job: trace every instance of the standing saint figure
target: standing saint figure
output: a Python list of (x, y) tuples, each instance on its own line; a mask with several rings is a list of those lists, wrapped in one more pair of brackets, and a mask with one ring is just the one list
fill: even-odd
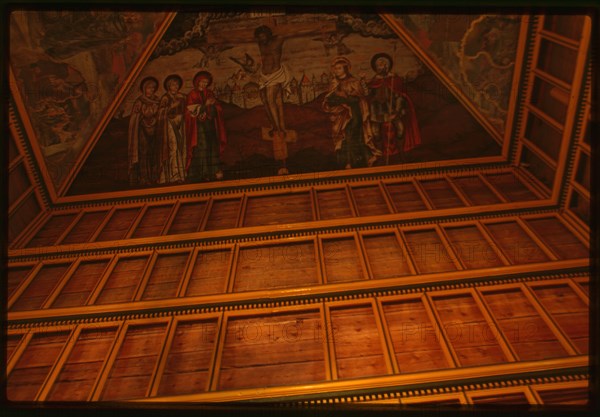
[(140, 84), (141, 94), (134, 103), (129, 124), (128, 145), (129, 173), (130, 183), (133, 185), (148, 185), (153, 184), (158, 180), (159, 163), (157, 130), (159, 103), (159, 97), (155, 94), (158, 88), (158, 80), (151, 76), (143, 79)]
[(286, 130), (283, 112), (283, 92), (288, 88), (291, 78), (286, 67), (281, 64), (282, 49), (284, 40), (282, 37), (273, 35), (272, 30), (267, 26), (263, 25), (256, 28), (254, 34), (256, 40), (260, 51), (261, 59), (260, 81), (259, 88), (261, 100), (265, 108), (272, 127), (269, 134), (273, 141), (274, 158), (282, 164), (278, 172), (279, 175), (287, 174), (286, 161), (287, 157)]
[(212, 74), (206, 71), (200, 71), (194, 77), (193, 81), (194, 89), (187, 95), (185, 118), (187, 145), (187, 160), (186, 164), (187, 176), (191, 181), (207, 181), (215, 179), (219, 180), (223, 178), (223, 173), (220, 166), (220, 157), (223, 153), (227, 142), (221, 106), (210, 87), (213, 81)]
[(163, 85), (166, 92), (162, 97), (160, 101), (158, 118), (159, 124), (159, 133), (161, 140), (160, 154), (161, 168), (159, 183), (163, 184), (168, 183), (180, 183), (185, 180), (186, 148), (185, 128), (184, 117), (186, 106), (186, 96), (179, 92), (183, 84), (182, 78), (176, 74), (171, 74), (165, 78)]
[(348, 59), (344, 57), (336, 57), (332, 63), (331, 69), (334, 76), (330, 90), (325, 97), (323, 103), (323, 110), (331, 114), (332, 126), (332, 133), (338, 165), (347, 169), (351, 168), (371, 166), (381, 153), (375, 146), (373, 142), (373, 135), (370, 122), (369, 107), (367, 100), (368, 89), (361, 81), (350, 74), (351, 65)]
[(412, 101), (405, 91), (405, 87), (401, 77), (390, 72), (393, 64), (392, 58), (387, 53), (378, 53), (371, 58), (371, 66), (376, 74), (368, 84), (370, 91), (370, 106), (371, 120), (377, 131), (382, 144), (386, 165), (390, 156), (400, 153), (397, 142), (404, 138), (403, 153), (408, 151), (421, 144), (421, 137)]

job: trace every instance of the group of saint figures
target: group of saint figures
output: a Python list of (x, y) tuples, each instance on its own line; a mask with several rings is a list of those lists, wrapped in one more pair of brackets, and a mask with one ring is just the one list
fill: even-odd
[[(375, 74), (370, 82), (356, 78), (350, 73), (351, 63), (345, 56), (337, 56), (330, 65), (333, 76), (332, 83), (323, 103), (323, 110), (331, 114), (332, 126), (332, 135), (338, 166), (345, 169), (372, 166), (382, 155), (387, 166), (391, 156), (406, 153), (421, 144), (421, 138), (412, 101), (405, 91), (405, 86), (402, 78), (391, 72), (393, 60), (389, 54), (379, 53), (372, 57), (371, 66)], [(286, 140), (291, 132), (285, 128), (283, 105), (283, 95), (289, 86), (290, 78), (289, 72), (281, 61), (284, 38), (273, 34), (272, 30), (266, 26), (260, 26), (255, 31), (254, 35), (259, 47), (262, 65), (260, 73), (260, 95), (272, 127), (268, 134), (272, 137), (274, 159), (281, 163), (278, 174), (287, 174), (286, 162), (287, 154)], [(398, 144), (403, 141), (401, 152)]]
[(227, 142), (223, 120), (222, 109), (210, 87), (214, 78), (208, 71), (200, 71), (193, 78), (193, 90), (186, 95), (182, 93), (183, 80), (178, 74), (172, 74), (166, 77), (163, 83), (164, 93), (161, 98), (156, 94), (160, 83), (155, 77), (145, 77), (140, 84), (141, 94), (134, 103), (130, 119), (128, 137), (129, 177), (131, 185), (177, 184), (186, 181), (205, 181), (224, 178), (220, 163), (220, 156), (223, 152)]
[[(208, 71), (199, 71), (193, 79), (193, 90), (186, 95), (180, 92), (184, 80), (177, 74), (168, 75), (162, 83), (165, 91), (161, 98), (156, 94), (160, 83), (153, 77), (145, 77), (140, 84), (141, 94), (134, 103), (129, 126), (129, 161), (130, 181), (132, 185), (146, 185), (219, 180), (224, 177), (219, 161), (227, 143), (222, 108), (210, 87), (214, 79)], [(403, 79), (391, 72), (394, 60), (387, 53), (378, 53), (371, 58), (371, 66), (375, 74), (370, 81), (352, 76), (350, 60), (343, 56), (336, 57), (331, 64), (332, 84), (324, 98), (322, 107), (332, 120), (332, 135), (338, 166), (346, 169), (372, 166), (380, 158), (384, 158), (384, 164), (388, 164), (391, 156), (406, 153), (420, 144), (421, 140), (413, 103), (405, 91)], [(286, 128), (284, 118), (283, 96), (290, 82), (290, 74), (281, 59), (284, 39), (273, 34), (268, 26), (259, 26), (253, 34), (258, 44), (261, 58), (261, 68), (253, 70), (259, 77), (260, 96), (271, 125), (262, 138), (273, 141), (273, 156), (279, 167), (278, 174), (286, 174), (287, 144), (297, 133)], [(398, 147), (403, 141), (402, 150)]]
[[(387, 53), (378, 53), (371, 58), (371, 66), (375, 73), (374, 77), (368, 82), (363, 78), (356, 78), (351, 73), (351, 62), (345, 57), (338, 57), (333, 60), (331, 68), (334, 77), (330, 89), (323, 102), (323, 110), (331, 114), (332, 126), (332, 134), (338, 165), (346, 169), (371, 166), (381, 157), (385, 159), (384, 164), (389, 163), (390, 156), (410, 151), (422, 142), (412, 101), (405, 91), (405, 87), (401, 77), (391, 72), (393, 61)], [(403, 140), (402, 151), (398, 148)]]

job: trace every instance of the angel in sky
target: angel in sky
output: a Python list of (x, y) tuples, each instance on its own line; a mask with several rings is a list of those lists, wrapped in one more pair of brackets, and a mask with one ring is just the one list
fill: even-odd
[(199, 62), (192, 67), (197, 68), (208, 68), (211, 61), (214, 61), (217, 65), (221, 65), (221, 60), (220, 56), (223, 51), (233, 48), (234, 47), (229, 45), (207, 44), (199, 44), (196, 48), (200, 50), (203, 54), (203, 55)]

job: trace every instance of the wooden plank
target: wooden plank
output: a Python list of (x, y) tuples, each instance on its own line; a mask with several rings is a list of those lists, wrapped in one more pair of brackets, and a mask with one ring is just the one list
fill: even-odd
[[(220, 371), (223, 354), (223, 349), (227, 332), (229, 315), (228, 313), (220, 313), (218, 320), (218, 332), (216, 336), (216, 342), (213, 354), (212, 364), (210, 372), (210, 377), (208, 383), (208, 391), (213, 391), (217, 390), (218, 383), (220, 376)], [(236, 245), (234, 249), (237, 253), (238, 246)]]
[(67, 227), (66, 226), (60, 235), (59, 235), (54, 244), (55, 246), (59, 246), (62, 245), (62, 242), (71, 231), (74, 227), (81, 219), (85, 213), (85, 211), (81, 210), (76, 214), (76, 215), (74, 219), (70, 223)]
[(558, 159), (560, 150), (560, 144), (562, 140), (562, 131), (558, 130), (552, 125), (532, 112), (528, 112), (527, 121), (523, 139), (527, 139), (537, 147), (554, 161), (554, 168), (556, 168), (556, 160)]
[(551, 15), (549, 14), (544, 16), (543, 34), (556, 37), (558, 34), (563, 40), (563, 42), (570, 42), (565, 39), (566, 37), (571, 41), (576, 43), (580, 41), (582, 36), (582, 30), (584, 23), (585, 15)]
[(165, 223), (162, 230), (161, 231), (160, 235), (167, 235), (169, 230), (170, 230), (174, 220), (175, 220), (175, 216), (178, 212), (180, 208), (181, 204), (181, 200), (177, 200), (172, 206), (171, 210), (168, 215)]
[(494, 317), (489, 307), (486, 303), (478, 288), (470, 288), (469, 292), (473, 297), (476, 303), (490, 327), (490, 329), (494, 336), (498, 341), (508, 361), (513, 362), (517, 360), (517, 356), (508, 341), (505, 335), (499, 330), (500, 328), (498, 321)]
[(70, 332), (66, 331), (65, 332), (45, 333), (38, 333), (34, 335), (19, 359), (12, 371), (8, 376), (6, 391), (8, 401), (33, 401), (62, 350), (69, 336)]
[(490, 223), (484, 223), (485, 227), (502, 251), (512, 264), (523, 264), (539, 262), (545, 262), (550, 260), (546, 254), (540, 249), (526, 232), (521, 228), (517, 222), (513, 221)]
[(184, 273), (187, 262), (191, 252), (187, 251), (182, 253), (163, 254), (159, 254), (155, 263), (150, 273), (149, 279), (144, 289), (141, 299), (146, 300), (162, 299), (175, 297)]
[(516, 288), (499, 291), (489, 291), (486, 287), (483, 297), (492, 314), (512, 348), (520, 360), (538, 360), (563, 356), (567, 354), (555, 335), (550, 329), (534, 307), (520, 289)]
[(317, 198), (317, 194), (315, 188), (316, 187), (310, 187), (309, 191), (310, 197), (310, 205), (311, 207), (312, 219), (316, 221), (320, 220), (319, 207), (318, 208)]
[(422, 302), (419, 298), (412, 298), (382, 303), (382, 310), (389, 332), (400, 373), (410, 373), (445, 368), (449, 366), (439, 341), (439, 331), (432, 323)]
[(587, 354), (589, 351), (589, 311), (588, 307), (566, 282), (564, 285), (540, 286), (530, 287), (531, 291), (535, 294), (536, 298), (548, 312), (561, 329), (569, 338), (580, 354)]
[(496, 252), (481, 233), (475, 224), (471, 226), (465, 226), (453, 227), (447, 226), (443, 228), (451, 244), (452, 248), (467, 269), (474, 269), (503, 266), (503, 263), (498, 256)]
[(148, 206), (135, 230), (131, 236), (133, 238), (160, 236), (163, 229), (170, 215), (173, 206), (171, 203), (170, 205)]
[(107, 209), (103, 211), (96, 211), (84, 213), (83, 215), (62, 241), (61, 244), (69, 244), (89, 242), (96, 231), (106, 217), (109, 212)]
[(356, 207), (358, 212), (358, 216), (370, 216), (390, 214), (390, 210), (383, 195), (379, 186), (373, 185), (375, 186), (367, 186), (360, 187), (352, 186), (351, 190)]
[(365, 305), (341, 307), (330, 307), (330, 313), (337, 369), (338, 379), (354, 378), (388, 374), (382, 346), (384, 342), (383, 337), (378, 330), (371, 304)]
[(42, 203), (43, 199), (39, 196), (39, 191), (33, 189), (33, 192), (24, 194), (22, 199), (20, 198), (16, 207), (9, 213), (8, 224), (8, 241), (11, 248), (20, 248), (24, 246), (32, 236), (33, 231), (37, 230), (38, 225), (44, 222), (48, 214), (42, 211)]
[(378, 328), (383, 336), (385, 344), (385, 354), (388, 364), (388, 372), (394, 374), (400, 374), (400, 368), (396, 356), (389, 326), (385, 317), (381, 297), (376, 297), (373, 302)]
[(15, 142), (15, 139), (11, 131), (8, 135), (9, 136), (8, 143), (8, 162), (12, 165), (16, 159), (20, 157), (20, 153), (18, 148)]
[(213, 200), (204, 230), (216, 230), (236, 228), (239, 215), (239, 211), (241, 206), (241, 198), (236, 199)]
[(155, 249), (151, 254), (147, 264), (145, 268), (141, 278), (138, 282), (135, 289), (133, 299), (132, 301), (140, 301), (143, 293), (148, 282), (150, 277), (150, 273), (154, 267), (155, 264), (158, 257), (158, 253)]
[(121, 400), (144, 397), (151, 380), (152, 374), (162, 346), (167, 326), (167, 323), (133, 325), (129, 327), (102, 391), (101, 400)]
[(23, 163), (21, 163), (11, 168), (8, 177), (8, 207), (12, 206), (20, 196), (21, 196), (31, 187), (31, 183), (28, 176)]
[(11, 330), (11, 334), (22, 336), (20, 342), (18, 343), (13, 351), (11, 356), (7, 358), (5, 373), (6, 376), (10, 375), (10, 374), (22, 356), (34, 335), (31, 331), (24, 329)]
[(353, 235), (348, 237), (322, 239), (323, 255), (327, 280), (328, 283), (337, 282), (345, 282), (365, 279), (355, 238)]
[(473, 205), (466, 195), (455, 183), (452, 177), (453, 176), (446, 175), (445, 178), (447, 182), (450, 186), (453, 191), (459, 198), (464, 206), (469, 206)]
[(568, 259), (589, 258), (589, 249), (557, 218), (553, 216), (552, 217), (531, 219), (522, 219), (552, 250), (560, 259)]
[(124, 239), (128, 239), (132, 238), (132, 234), (134, 233), (141, 221), (144, 217), (149, 207), (149, 205), (148, 204), (144, 204), (140, 209), (136, 216), (135, 216), (123, 238)]
[(85, 261), (81, 262), (57, 297), (51, 305), (52, 308), (73, 307), (86, 305), (87, 301), (95, 287), (99, 282), (109, 264), (109, 259), (94, 261)]
[(157, 387), (160, 377), (161, 377), (165, 367), (167, 354), (171, 348), (176, 328), (177, 318), (178, 317), (172, 316), (167, 319), (167, 325), (162, 345), (159, 349), (158, 356), (152, 371), (149, 384), (145, 393), (145, 397), (151, 397), (156, 395)]
[(207, 202), (205, 201), (182, 203), (177, 211), (167, 234), (172, 234), (191, 233), (199, 231), (207, 206)]
[(119, 259), (107, 279), (98, 297), (95, 301), (95, 305), (105, 304), (109, 304), (132, 301), (139, 283), (143, 275), (149, 260), (149, 255), (136, 257), (123, 257)]
[(164, 371), (161, 377), (157, 392), (157, 396), (189, 394), (206, 391), (208, 382), (211, 363), (218, 330), (218, 319), (208, 320), (182, 320), (177, 323), (173, 339), (167, 355)]
[(99, 233), (95, 240), (98, 241), (120, 240), (125, 238), (132, 224), (140, 212), (141, 208), (139, 207), (132, 208), (116, 209), (106, 224)]
[(314, 338), (317, 340), (322, 340), (322, 347), (325, 354), (325, 379), (329, 381), (338, 380), (335, 352), (333, 334), (333, 329), (331, 323), (329, 310), (323, 301), (319, 310), (320, 321), (316, 322), (314, 332)]
[(21, 267), (9, 267), (7, 275), (7, 301), (11, 297), (14, 292), (25, 280), (29, 273), (33, 270), (34, 264), (30, 265)]
[(363, 235), (362, 237), (364, 244), (368, 263), (374, 279), (395, 277), (412, 274), (406, 254), (397, 238), (394, 232), (389, 234), (373, 235)]
[[(570, 45), (568, 46), (558, 40), (555, 34), (553, 34), (554, 39), (542, 38), (540, 41), (540, 58), (537, 64), (538, 73), (543, 71), (543, 74), (548, 74), (544, 78), (555, 86), (563, 88), (570, 92), (572, 86), (574, 81), (574, 76), (577, 69), (577, 62), (578, 48)], [(547, 35), (549, 32), (542, 31)]]
[(471, 294), (459, 294), (432, 297), (433, 303), (443, 325), (449, 342), (453, 347), (462, 366), (483, 365), (487, 364), (507, 362), (507, 358), (495, 336), (494, 331), (486, 321), (482, 313)]
[(15, 351), (20, 342), (23, 340), (24, 334), (8, 334), (5, 340), (6, 340), (5, 347), (6, 357), (6, 361), (7, 365), (10, 360), (12, 355)]
[(590, 289), (589, 286), (589, 282), (587, 281), (581, 280), (583, 281), (576, 281), (578, 285), (589, 298), (589, 293)]
[(460, 259), (454, 249), (450, 243), (448, 238), (445, 232), (438, 224), (434, 224), (434, 229), (438, 236), (444, 248), (447, 252), (449, 256), (457, 270), (462, 270), (466, 269), (465, 266)]
[(525, 405), (529, 406), (530, 402), (528, 398), (524, 392), (513, 392), (515, 393), (492, 394), (482, 393), (472, 394), (471, 399), (472, 403), (476, 405), (488, 404), (503, 405), (515, 406), (516, 405)]
[(569, 96), (570, 92), (554, 85), (535, 75), (532, 82), (533, 83), (531, 100), (528, 107), (538, 109), (537, 115), (545, 115), (559, 124), (566, 125), (567, 120), (567, 116)]
[(102, 231), (108, 223), (112, 218), (117, 209), (117, 206), (112, 206), (108, 211), (106, 215), (92, 234), (92, 235), (89, 240), (91, 242), (96, 242), (96, 240)]
[(398, 183), (384, 184), (387, 190), (393, 203), (396, 212), (407, 212), (427, 210), (427, 207), (413, 183), (409, 182), (402, 182)]
[(508, 201), (512, 202), (529, 201), (538, 199), (536, 195), (530, 189), (525, 186), (519, 177), (512, 172), (505, 172), (507, 173), (491, 174), (484, 174), (485, 179), (505, 197)]
[(562, 331), (544, 307), (537, 299), (531, 289), (523, 283), (519, 283), (518, 286), (525, 296), (534, 307), (546, 325), (559, 341), (562, 347), (567, 353), (569, 355), (576, 355), (577, 351), (575, 347), (566, 335)]
[(320, 215), (319, 220), (324, 220), (340, 218), (352, 217), (352, 212), (345, 188), (339, 188), (341, 189), (325, 190), (316, 189), (317, 203)]
[[(404, 398), (400, 398), (400, 403), (410, 407), (413, 405), (420, 407), (445, 407), (441, 409), (445, 409), (447, 407), (460, 406), (467, 403), (464, 393), (459, 393), (428, 395), (422, 395)], [(429, 409), (433, 412), (433, 409)]]
[(91, 393), (97, 377), (114, 341), (117, 331), (117, 327), (108, 327), (100, 329), (91, 328), (82, 330), (56, 380), (49, 391), (46, 401), (85, 401)]
[(425, 230), (405, 231), (402, 233), (407, 243), (411, 259), (420, 273), (431, 273), (458, 270), (451, 256), (446, 249), (442, 241), (437, 233), (434, 229), (423, 229)]
[(294, 223), (313, 221), (312, 213), (310, 192), (301, 193), (284, 194), (269, 196), (249, 197), (247, 203), (243, 225), (244, 227)]
[(320, 315), (317, 311), (295, 312), (259, 315), (252, 317), (237, 317), (228, 319), (218, 379), (217, 390), (304, 384), (325, 380), (325, 355), (321, 338), (314, 338), (314, 330), (320, 322)]
[(72, 213), (68, 214), (60, 215), (52, 215), (29, 242), (26, 246), (27, 248), (49, 246), (53, 245), (64, 231), (73, 221), (78, 214)]
[(63, 264), (55, 264), (43, 265), (41, 269), (36, 275), (33, 280), (15, 302), (10, 309), (10, 311), (16, 311), (35, 310), (41, 308), (56, 286), (64, 275), (68, 270), (71, 264), (65, 263)]
[(570, 405), (588, 405), (590, 400), (590, 390), (586, 387), (575, 387), (571, 388), (567, 388), (555, 389), (547, 388), (535, 390), (540, 397), (544, 405), (559, 405), (563, 406)]
[(227, 249), (211, 251), (200, 251), (193, 266), (189, 283), (185, 293), (186, 297), (208, 294), (217, 294), (226, 292), (226, 285), (227, 275), (231, 261), (232, 253), (231, 247)]
[(314, 241), (287, 244), (245, 247), (240, 249), (233, 288), (235, 292), (242, 291), (310, 286), (318, 283), (315, 245)]
[(466, 196), (467, 199), (474, 205), (478, 205), (499, 204), (503, 202), (500, 199), (485, 183), (478, 175), (472, 175), (474, 176), (454, 177), (453, 181)]
[(434, 209), (454, 208), (459, 207), (464, 207), (465, 205), (463, 202), (453, 189), (445, 178), (430, 180), (418, 180), (421, 186), (425, 192)]

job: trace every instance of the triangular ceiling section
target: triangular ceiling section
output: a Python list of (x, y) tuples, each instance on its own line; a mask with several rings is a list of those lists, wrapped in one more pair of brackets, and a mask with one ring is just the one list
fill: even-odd
[[(496, 136), (482, 126), (478, 107), (458, 100), (427, 64), (425, 64), (379, 15), (255, 13), (208, 13), (186, 12), (177, 14), (120, 103), (68, 191), (68, 195), (98, 193), (275, 176), (284, 172), (299, 174), (369, 167), (392, 167), (404, 164), (502, 155)], [(261, 98), (270, 59), (279, 60), (286, 72), (272, 83), (282, 85), (284, 134), (280, 138)], [(394, 103), (382, 101), (382, 84), (377, 82), (375, 59), (386, 55), (392, 62), (391, 73), (396, 75), (396, 92), (389, 97)], [(213, 80), (203, 98), (214, 95), (217, 103), (211, 106), (212, 122), (208, 124), (201, 98), (186, 99), (194, 89), (193, 79), (201, 71), (209, 72)], [(260, 50), (254, 30), (266, 25), (281, 43), (281, 52)], [(332, 64), (339, 56), (347, 60), (355, 84), (337, 81)], [(166, 80), (181, 78), (178, 100), (166, 95)], [(184, 122), (200, 104), (198, 115), (204, 118), (199, 129)], [(157, 88), (145, 98), (145, 79)], [(355, 99), (344, 103), (336, 102), (333, 96)]]
[(485, 116), (500, 135), (504, 135), (511, 92), (521, 20), (521, 16), (512, 15), (442, 14), (429, 15), (421, 14), (395, 14), (394, 18), (412, 37), (416, 43), (479, 110)]
[(122, 11), (14, 10), (10, 17), (10, 61), (14, 84), (13, 93), (23, 121), (28, 127), (30, 141), (46, 179), (55, 194), (60, 194), (76, 164), (79, 156), (84, 151), (98, 124), (109, 108), (135, 66), (161, 28), (167, 14), (163, 12), (142, 12)]

